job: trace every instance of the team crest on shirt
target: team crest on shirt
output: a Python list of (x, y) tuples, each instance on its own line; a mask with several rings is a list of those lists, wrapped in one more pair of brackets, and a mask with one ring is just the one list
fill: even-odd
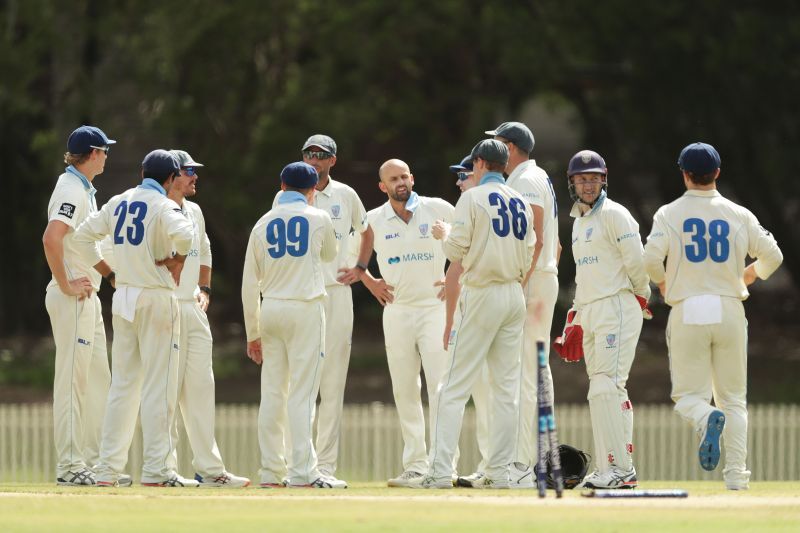
[(615, 334), (608, 334), (606, 337), (607, 344), (607, 348), (610, 348), (615, 347), (617, 338)]
[(590, 242), (591, 236), (593, 232), (593, 227), (589, 227), (586, 231), (585, 236), (585, 242)]
[(75, 211), (75, 205), (70, 203), (62, 203), (58, 212), (58, 215), (61, 215), (71, 219), (73, 218)]
[(427, 236), (429, 228), (429, 224), (425, 223), (426, 224), (420, 224), (419, 226), (419, 230), (422, 236), (425, 237)]
[(339, 219), (340, 217), (341, 212), (341, 208), (338, 204), (336, 205), (332, 205), (331, 208), (331, 214), (333, 219)]

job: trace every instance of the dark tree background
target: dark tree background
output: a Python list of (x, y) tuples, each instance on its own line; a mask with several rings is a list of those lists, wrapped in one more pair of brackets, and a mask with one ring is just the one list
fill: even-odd
[[(586, 146), (603, 153), (610, 169), (611, 196), (629, 207), (647, 235), (655, 209), (683, 192), (675, 161), (682, 146), (699, 139), (716, 145), (722, 156), (721, 193), (748, 206), (777, 238), (786, 260), (776, 278), (756, 289), (748, 307), (751, 324), (751, 357), (763, 358), (755, 371), (764, 400), (798, 400), (793, 386), (770, 380), (786, 364), (800, 364), (799, 336), (789, 316), (797, 311), (797, 283), (800, 278), (800, 233), (795, 230), (800, 201), (793, 179), (800, 134), (796, 97), (800, 76), (800, 4), (792, 1), (547, 1), (407, 0), (402, 2), (322, 0), (141, 0), (97, 1), (1, 0), (0, 5), (0, 181), (7, 196), (0, 213), (0, 383), (48, 384), (52, 355), (43, 291), (49, 277), (41, 246), (47, 205), (70, 131), (82, 123), (96, 124), (117, 140), (103, 174), (95, 181), (100, 202), (136, 183), (142, 157), (153, 148), (184, 148), (204, 164), (197, 199), (204, 209), (214, 252), (214, 303), (211, 311), (217, 339), (217, 373), (223, 377), (254, 372), (239, 365), (242, 344), (239, 283), (248, 230), (271, 204), (281, 167), (297, 158), (304, 138), (319, 131), (333, 136), (341, 147), (334, 175), (356, 188), (368, 209), (386, 200), (375, 185), (379, 164), (392, 156), (407, 160), (416, 176), (418, 192), (457, 201), (457, 192), (446, 166), (459, 160), (489, 130), (504, 120), (523, 120), (538, 140), (532, 156), (553, 176), (559, 201), (562, 242), (571, 229), (564, 173), (569, 156)], [(355, 375), (359, 376), (358, 353), (368, 351), (381, 371), (380, 310), (365, 291), (356, 288)], [(661, 386), (651, 400), (666, 401), (663, 322), (655, 321), (643, 335), (643, 349), (658, 354)], [(568, 246), (560, 264), (562, 299), (569, 302), (574, 269)], [(559, 311), (553, 329), (562, 325)]]

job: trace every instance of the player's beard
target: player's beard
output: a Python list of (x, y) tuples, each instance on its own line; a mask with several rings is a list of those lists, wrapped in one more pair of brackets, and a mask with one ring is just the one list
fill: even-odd
[(410, 197), (411, 192), (411, 188), (406, 188), (404, 192), (398, 194), (397, 190), (389, 192), (389, 195), (392, 200), (399, 202), (407, 202)]

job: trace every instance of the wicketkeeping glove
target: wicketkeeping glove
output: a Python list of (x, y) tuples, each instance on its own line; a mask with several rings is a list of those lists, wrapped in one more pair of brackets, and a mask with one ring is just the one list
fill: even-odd
[(635, 295), (636, 298), (641, 308), (643, 317), (645, 320), (649, 320), (653, 318), (653, 312), (649, 309), (648, 305), (648, 301), (643, 296)]
[(568, 362), (576, 362), (584, 357), (583, 346), (583, 332), (582, 327), (578, 324), (572, 324), (577, 313), (574, 309), (570, 309), (567, 314), (566, 322), (561, 336), (554, 340), (553, 347), (557, 354), (563, 359)]

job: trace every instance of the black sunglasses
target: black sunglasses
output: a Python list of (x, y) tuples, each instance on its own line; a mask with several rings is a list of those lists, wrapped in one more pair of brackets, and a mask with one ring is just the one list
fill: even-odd
[(303, 156), (309, 159), (315, 158), (319, 160), (325, 160), (334, 156), (327, 152), (323, 151), (319, 151), (303, 150), (302, 152)]
[(90, 149), (91, 148), (105, 152), (107, 154), (109, 153), (110, 149), (110, 147), (109, 146), (97, 147), (99, 146), (90, 145)]

